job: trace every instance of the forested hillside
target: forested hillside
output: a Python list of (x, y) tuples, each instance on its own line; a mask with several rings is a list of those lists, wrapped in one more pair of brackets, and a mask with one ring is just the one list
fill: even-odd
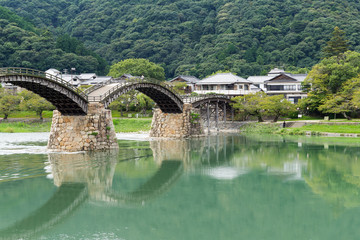
[[(40, 30), (30, 23), (6, 9), (0, 6), (0, 67), (26, 67), (44, 70), (51, 68), (66, 69), (75, 68), (80, 72), (97, 72), (105, 75), (107, 71), (106, 67), (108, 63), (92, 51), (86, 49), (82, 43), (75, 39), (65, 35), (56, 39), (51, 32), (46, 30)], [(68, 47), (70, 44), (73, 48)]]
[(320, 60), (322, 49), (336, 25), (345, 31), (351, 50), (360, 50), (360, 4), (358, 0), (313, 1), (309, 0), (130, 0), (0, 0), (0, 4), (28, 20), (41, 29), (50, 29), (56, 37), (67, 34), (84, 42), (85, 46), (90, 48), (110, 63), (114, 63), (127, 58), (146, 58), (165, 67), (167, 78), (180, 74), (190, 74), (201, 78), (219, 70), (229, 70), (245, 77), (251, 75), (263, 73), (275, 66), (284, 67), (288, 69), (311, 67)]

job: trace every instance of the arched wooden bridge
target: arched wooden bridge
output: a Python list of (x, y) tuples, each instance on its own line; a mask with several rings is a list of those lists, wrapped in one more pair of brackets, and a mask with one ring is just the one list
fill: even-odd
[(106, 108), (120, 96), (132, 90), (138, 90), (151, 98), (164, 113), (182, 113), (184, 103), (189, 103), (197, 108), (201, 108), (210, 103), (223, 103), (221, 106), (229, 105), (231, 101), (229, 98), (223, 95), (207, 95), (195, 97), (182, 97), (175, 93), (170, 86), (163, 82), (137, 79), (132, 81), (128, 81), (124, 83), (113, 83), (106, 85), (97, 85), (92, 88), (91, 91), (83, 92), (62, 79), (56, 76), (51, 75), (44, 72), (32, 69), (11, 67), (9, 68), (0, 68), (0, 82), (9, 83), (24, 88), (37, 94), (49, 101), (64, 115), (87, 115), (88, 102), (98, 102), (103, 103)]

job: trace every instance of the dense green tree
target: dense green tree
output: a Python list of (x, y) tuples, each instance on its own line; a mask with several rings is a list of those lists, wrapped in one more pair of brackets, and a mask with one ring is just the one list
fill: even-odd
[(171, 83), (171, 85), (174, 91), (179, 94), (181, 95), (185, 94), (186, 87), (188, 86), (187, 83), (183, 82), (173, 82), (175, 83)]
[(0, 114), (4, 115), (4, 119), (7, 119), (10, 113), (18, 109), (19, 107), (20, 100), (19, 96), (12, 94), (5, 89), (1, 87), (0, 92)]
[(146, 59), (127, 59), (114, 64), (110, 67), (109, 75), (116, 78), (121, 76), (124, 74), (130, 74), (134, 76), (143, 76), (147, 78), (155, 79), (160, 80), (164, 80), (165, 76), (164, 69), (160, 66)]
[(26, 90), (24, 90), (18, 95), (20, 95), (22, 99), (20, 105), (20, 109), (23, 110), (35, 111), (38, 116), (39, 116), (42, 121), (43, 118), (41, 113), (45, 110), (54, 110), (55, 108), (52, 104), (45, 99), (36, 94)]
[(246, 96), (238, 96), (231, 99), (236, 103), (233, 103), (233, 107), (236, 109), (242, 114), (246, 116), (250, 115), (253, 116), (257, 117), (257, 118), (259, 122), (263, 122), (263, 115), (265, 114), (265, 110), (263, 107), (266, 96), (266, 94), (262, 92), (257, 92), (259, 93), (244, 95)]
[(345, 39), (345, 33), (344, 31), (339, 29), (339, 27), (335, 27), (331, 38), (327, 43), (323, 50), (325, 55), (325, 57), (339, 56), (347, 51), (349, 46), (348, 42), (349, 41)]
[(343, 56), (341, 59), (335, 56), (330, 58), (324, 59), (318, 64), (313, 67), (304, 83), (305, 85), (309, 86), (308, 90), (309, 92), (307, 98), (301, 101), (300, 106), (304, 109), (310, 109), (310, 111), (314, 111), (318, 110), (324, 113), (340, 113), (344, 115), (344, 117), (349, 118), (347, 114), (355, 109), (352, 99), (355, 93), (360, 86), (360, 82), (359, 78), (360, 70), (359, 66), (360, 60), (360, 53), (348, 51)]
[(122, 95), (117, 99), (110, 104), (109, 108), (112, 110), (116, 110), (120, 112), (121, 113), (121, 117), (123, 117), (123, 111), (128, 112), (132, 103), (134, 104), (136, 97), (137, 93), (135, 91), (131, 91), (124, 94)]
[(146, 110), (151, 110), (154, 106), (155, 108), (155, 104), (153, 100), (144, 94), (140, 93), (136, 96), (137, 103), (136, 101), (137, 110), (142, 113), (141, 114), (145, 115), (146, 114)]
[(295, 105), (293, 104), (289, 101), (285, 99), (283, 95), (276, 95), (272, 96), (267, 96), (264, 101), (262, 105), (264, 109), (265, 109), (267, 114), (274, 117), (273, 121), (276, 122), (278, 121), (279, 117), (283, 116), (287, 116), (296, 111)]

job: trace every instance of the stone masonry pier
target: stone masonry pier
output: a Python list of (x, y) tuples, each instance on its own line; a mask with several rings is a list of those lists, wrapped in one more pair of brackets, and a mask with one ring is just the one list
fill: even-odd
[(55, 110), (53, 114), (52, 124), (50, 134), (48, 145), (48, 149), (54, 151), (61, 151), (70, 152), (83, 151), (100, 150), (117, 149), (118, 145), (111, 114), (111, 111), (104, 108), (103, 104), (99, 103), (90, 103), (88, 106), (88, 113), (84, 116), (72, 116), (62, 115), (59, 111)]
[(159, 109), (155, 109), (154, 111), (151, 128), (150, 137), (177, 138), (175, 139), (186, 138), (191, 136), (204, 135), (202, 120), (199, 113), (198, 109), (193, 108), (191, 104), (183, 104), (183, 113), (164, 113)]

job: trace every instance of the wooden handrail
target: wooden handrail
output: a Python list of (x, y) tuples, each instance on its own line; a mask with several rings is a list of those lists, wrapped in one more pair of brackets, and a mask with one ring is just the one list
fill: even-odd
[(13, 75), (26, 76), (30, 76), (44, 78), (53, 82), (55, 82), (64, 87), (76, 93), (81, 97), (87, 101), (88, 101), (88, 97), (84, 92), (77, 88), (73, 86), (72, 85), (61, 78), (45, 72), (33, 69), (27, 68), (13, 67), (9, 67), (7, 68), (0, 68), (0, 76), (9, 76)]

